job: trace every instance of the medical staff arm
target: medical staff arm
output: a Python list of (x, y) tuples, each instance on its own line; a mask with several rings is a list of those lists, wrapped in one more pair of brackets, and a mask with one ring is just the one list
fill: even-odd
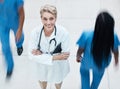
[(35, 55), (31, 53), (33, 52), (29, 52), (29, 59), (30, 59), (37, 62), (38, 63), (44, 64), (47, 65), (52, 65), (52, 55), (48, 54)]
[(49, 59), (54, 60), (65, 60), (69, 57), (69, 53), (67, 52), (54, 55), (44, 53), (41, 51), (37, 49), (38, 50), (33, 49), (35, 50), (32, 50), (32, 55), (34, 55), (34, 57), (37, 56), (41, 56), (42, 59), (47, 58), (48, 60), (50, 56), (51, 58)]
[(82, 56), (81, 56), (84, 51), (84, 49), (79, 47), (77, 51), (76, 57), (76, 61), (79, 62), (81, 62)]
[(118, 66), (119, 64), (119, 58), (118, 60), (119, 56), (119, 46), (118, 48), (119, 44), (119, 40), (117, 34), (115, 34), (114, 37), (114, 46), (112, 52), (113, 50), (113, 53), (115, 61), (115, 66)]
[(51, 59), (56, 60), (64, 60), (68, 59), (68, 58), (70, 54), (69, 52), (62, 52), (62, 53), (54, 55), (53, 54), (53, 58)]
[[(52, 61), (52, 55), (43, 53), (40, 53), (38, 49), (37, 51), (38, 39), (39, 41), (38, 37), (39, 39), (39, 33), (35, 30), (34, 29), (31, 33), (29, 41), (28, 51), (28, 55), (29, 59), (34, 61), (38, 63), (49, 65), (53, 65), (52, 64), (53, 59)], [(37, 52), (38, 52), (38, 53), (37, 54)]]
[(113, 51), (115, 62), (115, 66), (118, 66), (119, 64), (119, 59), (118, 61), (119, 55), (119, 51), (117, 50), (115, 51)]
[(24, 7), (22, 5), (21, 8), (20, 6), (18, 10), (19, 16), (19, 22), (18, 29), (16, 35), (16, 40), (17, 42), (20, 38), (22, 34), (23, 25), (24, 23), (25, 16), (24, 11)]
[(70, 55), (70, 50), (69, 46), (70, 42), (70, 37), (68, 33), (68, 32), (65, 31), (63, 35), (62, 33), (61, 44), (61, 46), (62, 52), (58, 54), (54, 55), (53, 56), (53, 60), (64, 60), (68, 59), (68, 58)]
[(82, 56), (81, 56), (84, 51), (85, 45), (86, 38), (85, 40), (86, 36), (85, 38), (85, 32), (82, 32), (82, 33), (77, 42), (78, 48), (76, 55), (76, 60), (77, 62), (81, 62)]

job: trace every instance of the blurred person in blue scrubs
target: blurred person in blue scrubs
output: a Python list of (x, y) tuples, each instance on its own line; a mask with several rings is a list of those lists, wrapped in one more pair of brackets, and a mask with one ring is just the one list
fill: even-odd
[[(90, 31), (84, 31), (81, 35), (78, 41), (77, 42), (78, 48), (76, 56), (76, 60), (77, 62), (81, 62), (80, 70), (81, 78), (81, 89), (98, 89), (100, 82), (104, 74), (106, 66), (107, 67), (108, 67), (111, 61), (112, 56), (111, 54), (113, 53), (115, 61), (115, 66), (118, 66), (119, 60), (118, 61), (119, 54), (118, 45), (119, 47), (119, 42), (117, 34), (114, 33), (114, 23), (115, 25), (114, 18), (106, 11), (101, 11), (97, 17), (94, 30)], [(90, 70), (92, 70), (93, 79), (90, 85)]]
[(24, 9), (23, 4), (24, 6), (24, 1), (22, 0), (0, 0), (0, 39), (2, 46), (2, 51), (6, 61), (7, 67), (7, 77), (10, 77), (12, 73), (14, 65), (12, 53), (11, 51), (9, 38), (10, 34), (10, 30), (12, 30), (14, 32), (16, 45), (17, 47), (17, 52), (19, 56), (21, 55), (23, 51), (23, 47), (22, 44), (23, 46), (24, 36), (23, 32), (24, 16)]

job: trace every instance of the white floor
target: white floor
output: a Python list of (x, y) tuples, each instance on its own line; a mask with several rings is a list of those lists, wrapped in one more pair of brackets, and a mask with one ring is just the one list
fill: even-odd
[[(11, 48), (12, 48), (15, 65), (14, 71), (12, 76), (11, 80), (7, 81), (5, 78), (6, 71), (5, 68), (4, 60), (0, 48), (0, 89), (40, 89), (36, 75), (36, 64), (32, 61), (29, 60), (27, 56), (27, 49), (29, 38), (30, 33), (33, 28), (41, 23), (39, 16), (40, 18), (39, 11), (41, 6), (45, 4), (52, 4), (56, 6), (58, 10), (58, 16), (57, 23), (62, 25), (67, 28), (70, 33), (71, 37), (71, 54), (69, 59), (70, 65), (70, 72), (66, 78), (65, 79), (63, 83), (62, 89), (80, 89), (80, 81), (79, 68), (80, 64), (76, 63), (75, 60), (75, 55), (77, 47), (76, 44), (75, 44), (80, 35), (83, 30), (88, 30), (94, 27), (94, 22), (97, 15), (102, 9), (108, 10), (114, 17), (115, 19), (115, 31), (119, 36), (120, 39), (120, 30), (119, 32), (120, 26), (120, 4), (119, 6), (120, 0), (25, 0), (25, 13), (26, 17), (24, 26), (25, 40), (23, 45), (24, 49), (22, 56), (17, 56), (16, 50), (13, 33), (11, 31), (11, 36), (10, 34), (11, 40)], [(120, 69), (118, 69), (114, 68), (114, 60), (113, 60), (108, 68), (107, 68), (100, 85), (99, 88), (100, 89), (120, 89), (120, 84), (119, 86), (120, 80)], [(48, 88), (46, 89), (55, 89), (54, 85), (52, 84), (48, 84)]]

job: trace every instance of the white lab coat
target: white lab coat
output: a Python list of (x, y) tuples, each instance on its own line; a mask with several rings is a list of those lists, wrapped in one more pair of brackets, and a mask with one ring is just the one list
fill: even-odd
[(40, 35), (41, 31), (43, 26), (39, 26), (37, 27), (32, 31), (31, 32), (30, 40), (28, 50), (29, 59), (30, 59), (37, 62), (38, 66), (37, 65), (38, 70), (38, 74), (40, 82), (41, 81), (45, 81), (55, 83), (59, 83), (63, 81), (63, 80), (69, 72), (69, 64), (68, 60), (57, 60), (53, 61), (52, 58), (53, 56), (50, 54), (46, 54), (46, 52), (50, 52), (54, 50), (55, 48), (55, 44), (54, 46), (55, 42), (53, 40), (50, 45), (49, 43), (50, 39), (55, 38), (57, 42), (58, 45), (61, 41), (62, 52), (70, 52), (69, 46), (70, 42), (69, 34), (66, 29), (61, 26), (56, 25), (56, 36), (55, 33), (55, 28), (54, 30), (50, 37), (45, 37), (44, 31), (42, 31), (42, 34), (40, 43), (41, 49), (39, 50), (42, 50), (43, 54), (41, 55), (34, 55), (31, 53), (33, 49), (37, 49)]

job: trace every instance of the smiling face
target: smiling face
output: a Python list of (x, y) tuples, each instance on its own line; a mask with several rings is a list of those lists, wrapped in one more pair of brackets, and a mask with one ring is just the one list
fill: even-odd
[(47, 12), (43, 12), (41, 16), (42, 24), (43, 22), (44, 30), (45, 30), (49, 32), (50, 30), (50, 32), (54, 30), (54, 26), (55, 26), (56, 19), (55, 15), (54, 15), (51, 13)]
[(42, 23), (43, 24), (45, 33), (48, 33), (49, 34), (53, 32), (56, 20), (57, 16), (57, 11), (55, 6), (50, 5), (46, 5), (41, 8), (40, 12)]

